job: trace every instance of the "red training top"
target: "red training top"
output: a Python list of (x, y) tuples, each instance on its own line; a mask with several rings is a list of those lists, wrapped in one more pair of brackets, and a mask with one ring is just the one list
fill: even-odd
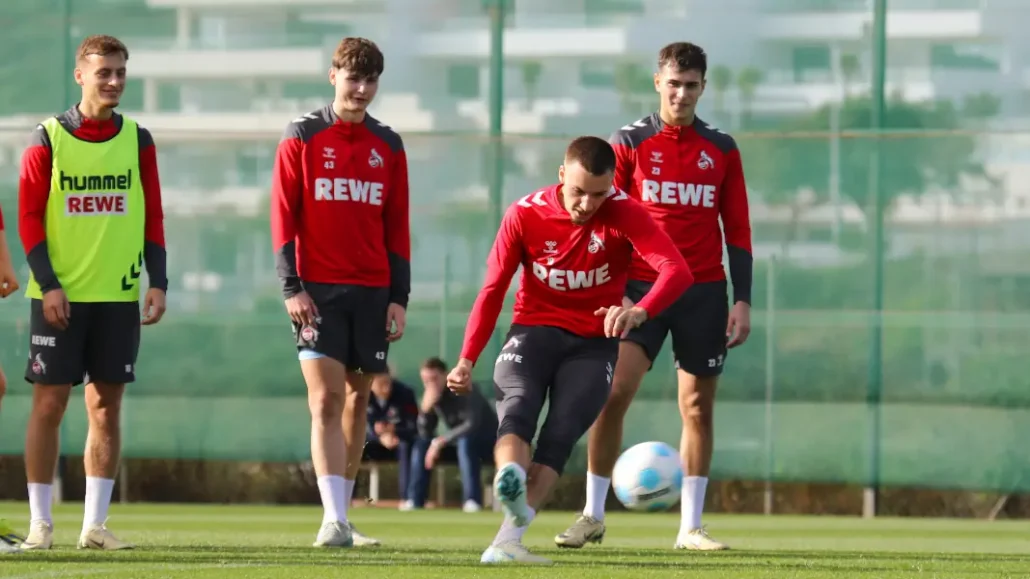
[[(30, 143), (22, 158), (19, 186), (19, 233), (32, 274), (44, 292), (61, 287), (56, 277), (47, 251), (45, 219), (46, 208), (50, 193), (53, 163), (50, 139), (44, 127), (40, 124), (33, 132)], [(137, 125), (139, 154), (139, 172), (145, 200), (145, 234), (144, 257), (150, 287), (167, 290), (167, 259), (160, 184), (155, 143), (149, 131)], [(122, 115), (115, 113), (111, 119), (99, 121), (83, 117), (77, 105), (57, 117), (63, 128), (83, 141), (101, 142), (113, 138), (122, 128)]]
[[(692, 126), (669, 126), (655, 113), (615, 131), (609, 139), (617, 155), (615, 185), (641, 201), (661, 228), (669, 234), (690, 266), (697, 283), (726, 280), (723, 264), (723, 233), (724, 229), (735, 301), (750, 302), (753, 257), (747, 194), (740, 153), (733, 138), (696, 118)], [(633, 280), (653, 281), (657, 273), (639, 256), (635, 256), (630, 275)]]
[(603, 317), (594, 314), (600, 308), (621, 305), (634, 248), (658, 273), (653, 289), (636, 305), (645, 309), (652, 318), (674, 302), (694, 282), (690, 270), (669, 237), (657, 227), (647, 211), (625, 193), (613, 187), (607, 199), (586, 225), (575, 225), (558, 197), (561, 185), (556, 184), (520, 199), (507, 209), (488, 259), (486, 279), (469, 315), (461, 356), (475, 363), (493, 332), (510, 282), (520, 265), (523, 269), (514, 309), (513, 324), (533, 326), (554, 326), (584, 337), (604, 337)]
[(286, 298), (303, 291), (301, 281), (390, 288), (390, 301), (406, 307), (410, 290), (410, 240), (408, 172), (405, 149), (399, 135), (369, 115), (360, 123), (341, 122), (330, 105), (291, 121), (279, 145), (273, 170), (271, 205), (271, 230), (279, 276)]
[(3, 216), (2, 207), (0, 207), (0, 230), (4, 230), (4, 225)]

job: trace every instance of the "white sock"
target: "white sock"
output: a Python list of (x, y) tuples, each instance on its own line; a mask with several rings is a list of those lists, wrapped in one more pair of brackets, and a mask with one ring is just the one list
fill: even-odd
[(52, 484), (38, 483), (28, 483), (27, 486), (29, 498), (30, 510), (30, 521), (44, 521), (52, 524), (52, 516), (51, 512), (52, 502)]
[(684, 535), (701, 527), (701, 520), (708, 478), (695, 476), (684, 476), (681, 492), (681, 523), (680, 534)]
[(506, 517), (503, 522), (491, 546), (498, 546), (504, 543), (521, 540), (532, 521), (535, 517), (536, 512), (532, 507), (527, 507), (529, 515), (526, 526), (518, 527), (514, 525), (513, 519)]
[(610, 487), (611, 479), (606, 477), (602, 477), (589, 472), (588, 471), (587, 477), (586, 501), (583, 514), (591, 517), (599, 521), (603, 521), (605, 512), (605, 502)]
[(325, 475), (317, 477), (317, 483), (324, 511), (323, 520), (323, 524), (329, 522), (345, 522), (347, 515), (347, 505), (345, 488), (346, 486), (346, 481), (343, 477), (336, 475)]
[(106, 520), (112, 496), (115, 481), (110, 479), (86, 476), (85, 509), (83, 524), (84, 531), (93, 526), (103, 524)]

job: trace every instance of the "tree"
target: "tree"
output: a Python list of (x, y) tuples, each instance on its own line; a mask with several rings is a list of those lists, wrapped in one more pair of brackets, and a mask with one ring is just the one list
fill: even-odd
[[(829, 155), (828, 150), (830, 109), (828, 105), (788, 125), (786, 138), (761, 138), (743, 142), (747, 169), (751, 186), (762, 192), (767, 203), (794, 206), (797, 212), (792, 219), (796, 223), (805, 204), (798, 204), (806, 191), (812, 204), (828, 198)], [(934, 186), (953, 193), (958, 191), (959, 179), (964, 176), (976, 176), (992, 181), (982, 165), (975, 160), (975, 138), (965, 134), (923, 135), (917, 133), (910, 136), (886, 136), (880, 140), (883, 150), (883, 199), (887, 208), (902, 194), (920, 195)], [(878, 141), (873, 135), (858, 135), (841, 141), (840, 192), (863, 209), (870, 206), (870, 162)], [(950, 101), (914, 103), (893, 99), (888, 102), (885, 117), (887, 130), (917, 131), (934, 129), (947, 130), (957, 129), (961, 116)], [(870, 97), (848, 99), (843, 103), (840, 115), (841, 128), (844, 132), (868, 129), (873, 105)], [(814, 134), (818, 136), (789, 137), (789, 133)]]
[(638, 114), (647, 107), (643, 107), (641, 96), (653, 93), (653, 76), (640, 64), (633, 62), (621, 62), (616, 65), (614, 74), (615, 88), (619, 94), (621, 107), (626, 114)]
[(761, 70), (755, 67), (746, 67), (740, 71), (737, 77), (737, 84), (740, 96), (740, 101), (742, 109), (742, 116), (745, 124), (750, 122), (752, 115), (752, 107), (758, 86), (763, 79), (763, 74)]
[(851, 87), (857, 79), (861, 71), (861, 65), (859, 57), (855, 54), (851, 53), (846, 53), (841, 55), (840, 60), (840, 69), (844, 86), (844, 91), (846, 96), (850, 96)]
[(537, 93), (537, 89), (543, 66), (539, 61), (524, 61), (521, 66), (522, 78), (527, 100), (527, 108), (532, 109)]
[(1001, 98), (995, 94), (984, 92), (974, 94), (967, 95), (963, 102), (963, 115), (968, 118), (978, 121), (986, 121), (998, 115), (1001, 110)]
[(710, 71), (709, 78), (710, 85), (713, 91), (714, 103), (714, 112), (719, 118), (720, 123), (725, 123), (725, 96), (733, 82), (733, 71), (728, 67), (721, 65), (715, 67)]

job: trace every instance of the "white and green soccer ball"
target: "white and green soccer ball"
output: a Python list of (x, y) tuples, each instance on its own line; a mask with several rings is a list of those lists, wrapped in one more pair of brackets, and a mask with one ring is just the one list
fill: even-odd
[(619, 501), (629, 510), (653, 512), (667, 510), (678, 503), (680, 499), (683, 476), (683, 468), (677, 451), (666, 443), (654, 441), (638, 443), (626, 450), (619, 458), (613, 471), (612, 484), (614, 492)]

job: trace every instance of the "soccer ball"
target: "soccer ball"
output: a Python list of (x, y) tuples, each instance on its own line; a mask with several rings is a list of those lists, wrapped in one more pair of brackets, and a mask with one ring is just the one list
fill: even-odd
[(677, 451), (667, 444), (661, 442), (651, 441), (635, 445), (625, 451), (619, 458), (614, 468), (612, 479), (613, 490), (619, 501), (628, 509), (636, 511), (666, 511), (680, 500), (683, 475), (682, 465)]

